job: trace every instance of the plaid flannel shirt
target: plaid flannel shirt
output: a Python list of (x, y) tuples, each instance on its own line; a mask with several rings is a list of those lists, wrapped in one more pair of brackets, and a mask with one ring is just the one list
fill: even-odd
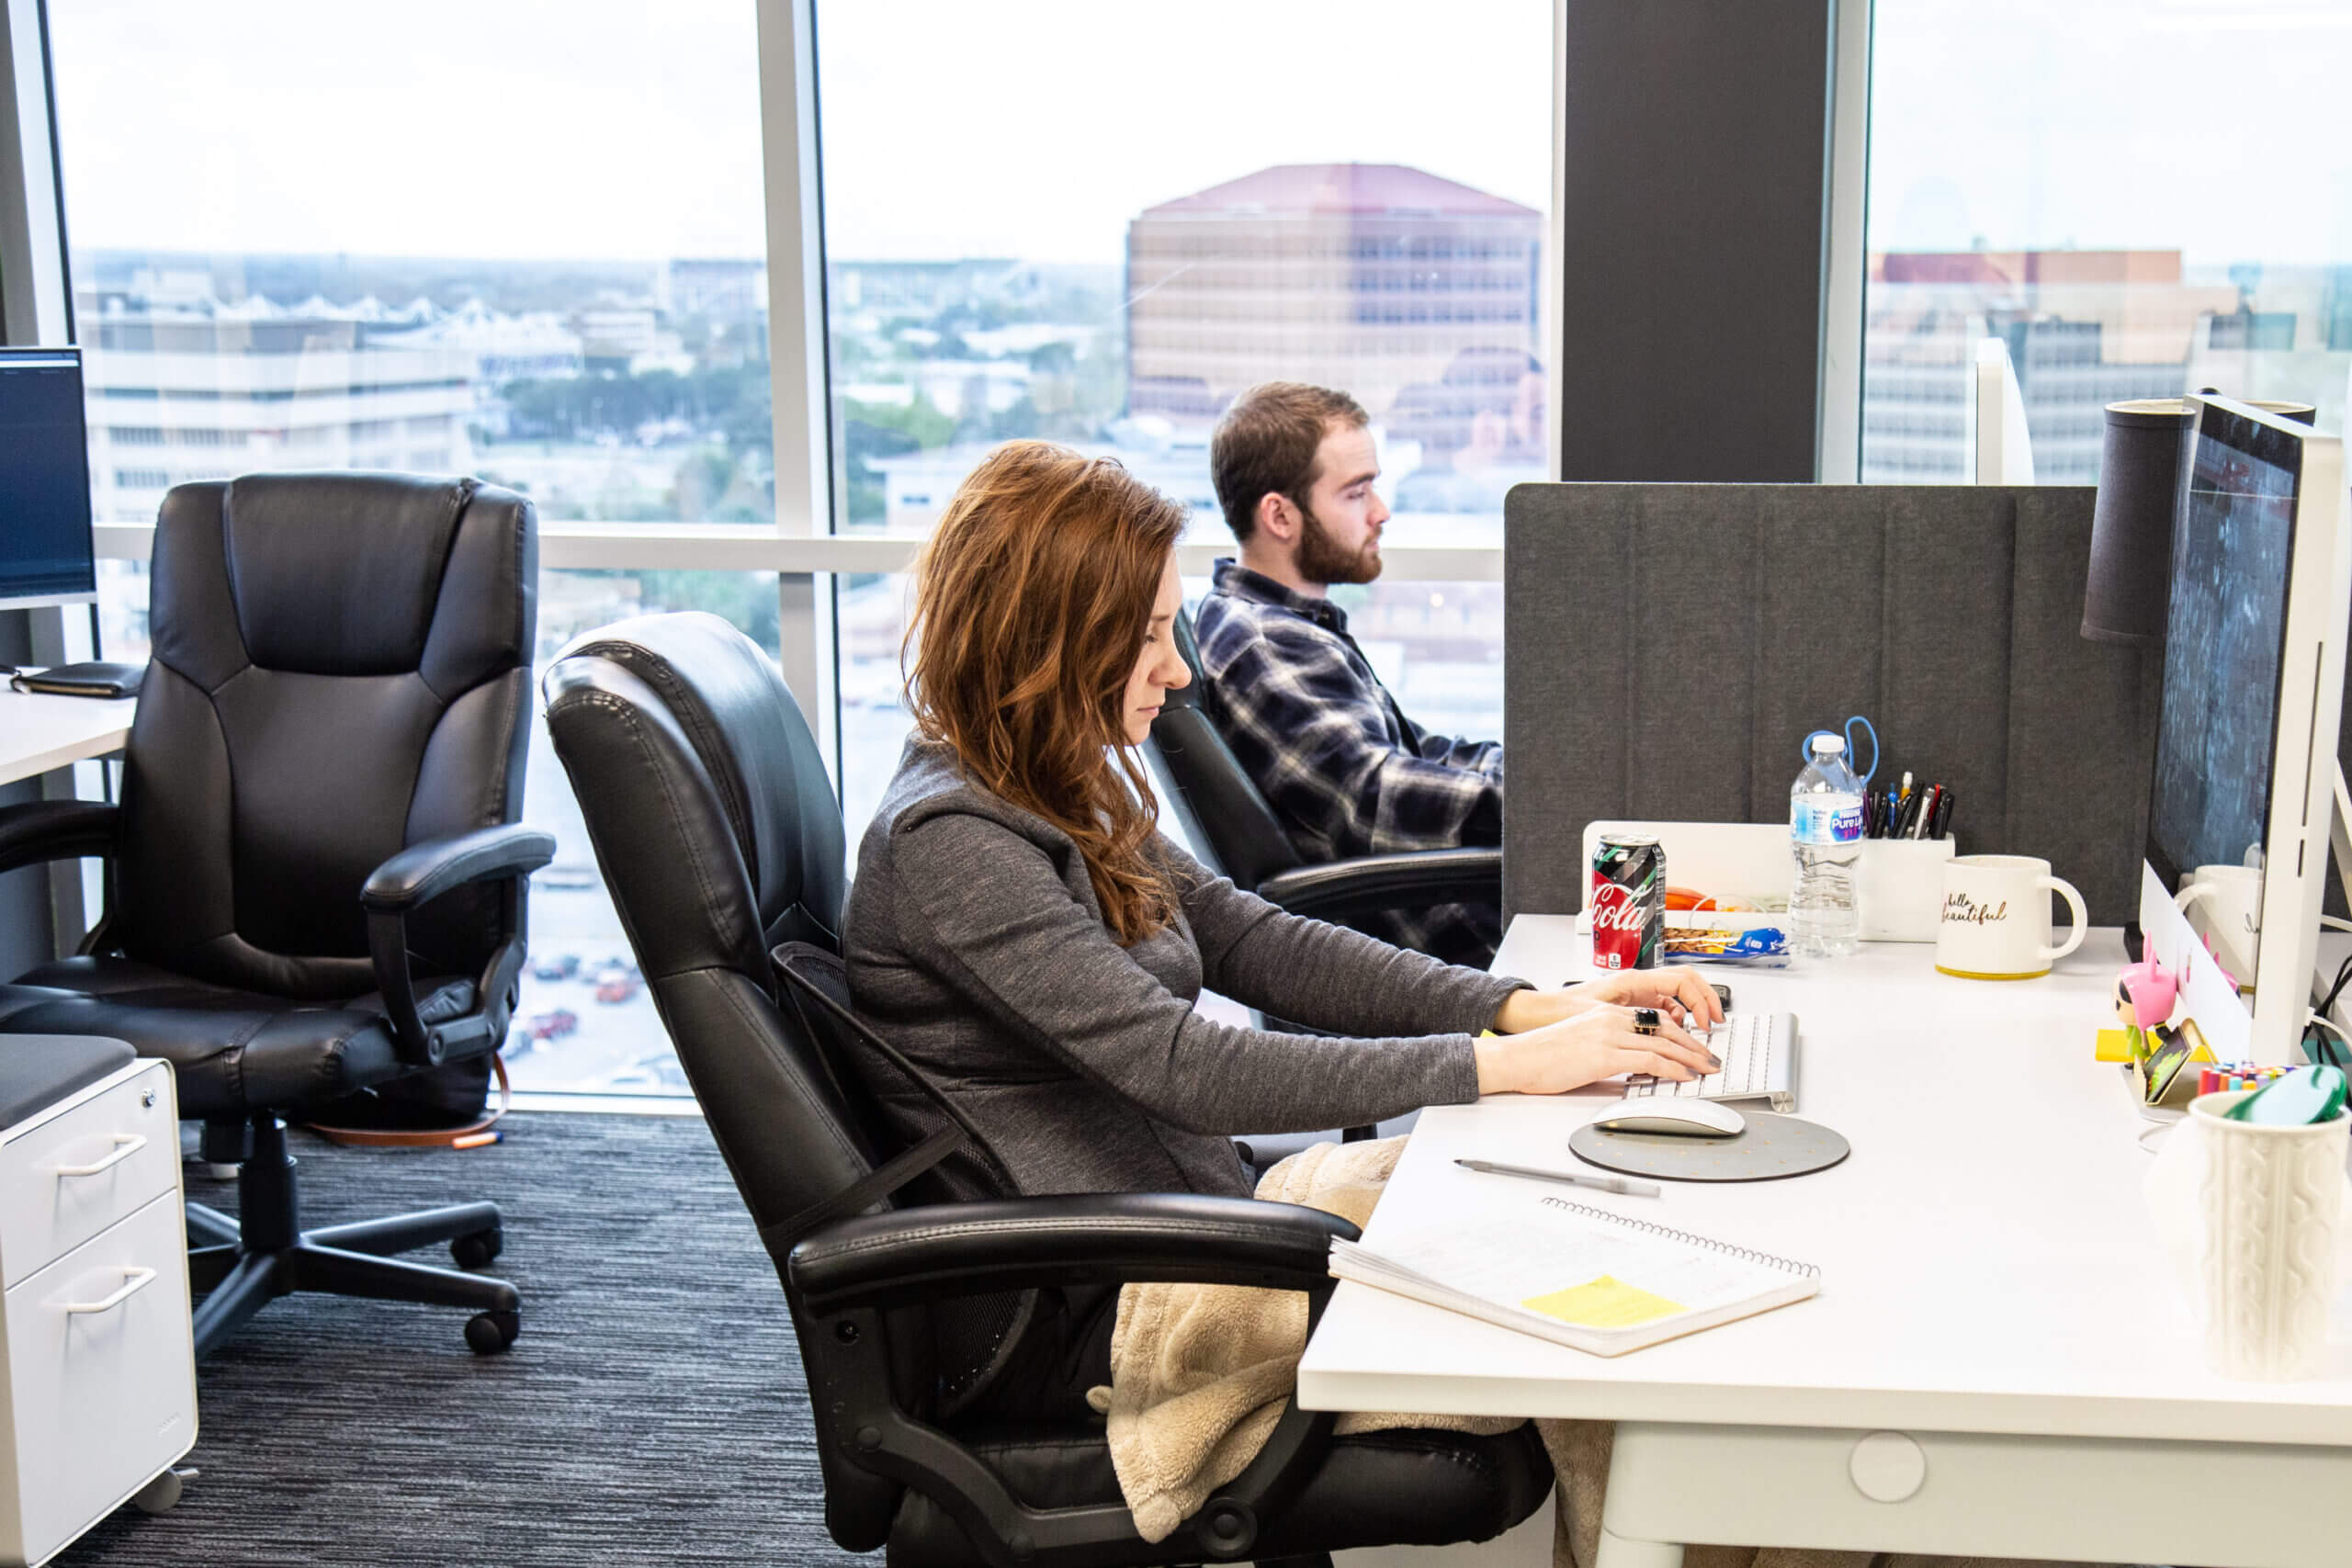
[[(1196, 634), (1214, 718), (1239, 762), (1256, 783), (1305, 860), (1317, 863), (1351, 856), (1500, 843), (1503, 778), (1502, 745), (1426, 734), (1404, 716), (1348, 631), (1346, 614), (1327, 600), (1306, 597), (1228, 558), (1216, 562), (1213, 589), (1196, 614)], [(1454, 962), (1484, 966), (1500, 938), (1500, 916), (1497, 906), (1455, 904), (1366, 917), (1362, 928), (1385, 940)]]

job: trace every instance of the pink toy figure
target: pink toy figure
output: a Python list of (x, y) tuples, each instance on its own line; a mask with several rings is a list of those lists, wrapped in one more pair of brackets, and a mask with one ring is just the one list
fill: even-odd
[(2120, 1021), (2132, 1029), (2143, 1031), (2167, 1021), (2175, 1007), (2180, 981), (2153, 953), (2140, 963), (2125, 967), (2119, 975), (2116, 997), (2117, 1014)]

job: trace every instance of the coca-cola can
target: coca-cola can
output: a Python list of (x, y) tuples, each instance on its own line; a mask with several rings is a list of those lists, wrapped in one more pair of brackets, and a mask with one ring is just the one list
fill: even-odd
[(1600, 840), (1593, 858), (1590, 901), (1594, 967), (1608, 970), (1657, 967), (1661, 964), (1665, 926), (1667, 876), (1662, 845), (1657, 839), (1634, 835), (1604, 835)]

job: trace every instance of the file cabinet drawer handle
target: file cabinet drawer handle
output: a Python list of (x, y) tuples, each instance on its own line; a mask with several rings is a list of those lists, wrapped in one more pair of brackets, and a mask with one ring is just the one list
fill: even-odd
[(116, 1146), (111, 1154), (92, 1164), (57, 1167), (56, 1173), (62, 1178), (87, 1177), (102, 1173), (129, 1158), (145, 1146), (148, 1140), (144, 1134), (118, 1134), (113, 1135)]
[(148, 1267), (131, 1266), (123, 1269), (124, 1281), (120, 1288), (98, 1301), (88, 1303), (66, 1303), (63, 1309), (69, 1314), (104, 1313), (120, 1304), (156, 1278), (157, 1269)]

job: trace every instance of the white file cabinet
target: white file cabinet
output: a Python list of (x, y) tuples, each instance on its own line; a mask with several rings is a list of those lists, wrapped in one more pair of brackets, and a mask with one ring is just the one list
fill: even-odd
[(0, 1130), (0, 1564), (23, 1565), (43, 1562), (175, 1464), (196, 1441), (197, 1406), (175, 1086), (168, 1063), (137, 1060)]

